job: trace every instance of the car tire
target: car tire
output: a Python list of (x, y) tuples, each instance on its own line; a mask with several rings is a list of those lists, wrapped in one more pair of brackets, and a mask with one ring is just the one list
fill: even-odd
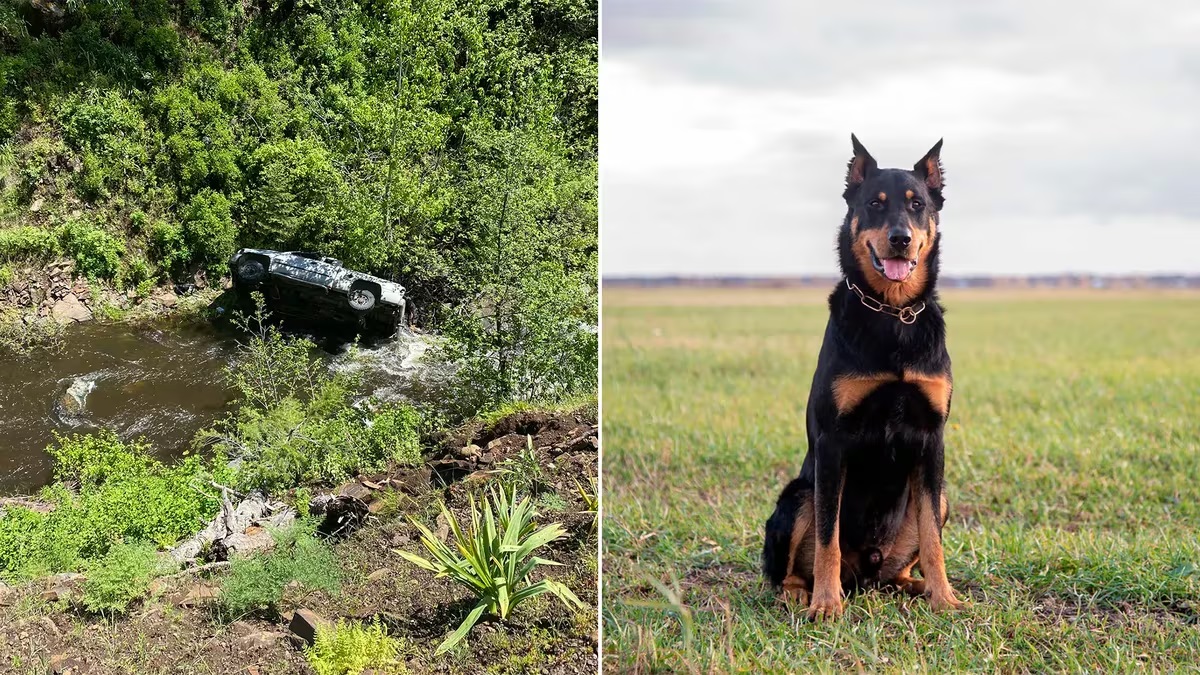
[(239, 262), (237, 269), (238, 279), (243, 282), (250, 283), (256, 283), (262, 281), (266, 276), (266, 270), (261, 261), (253, 259)]
[(376, 298), (375, 294), (371, 289), (363, 287), (357, 287), (351, 289), (348, 295), (348, 303), (351, 308), (359, 312), (364, 312), (368, 311), (374, 307), (376, 302)]

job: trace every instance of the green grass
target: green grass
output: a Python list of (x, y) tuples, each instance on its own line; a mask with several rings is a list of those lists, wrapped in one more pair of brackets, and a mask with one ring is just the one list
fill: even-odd
[(826, 318), (823, 295), (784, 291), (606, 292), (604, 312), (605, 664), (614, 670), (650, 672), (862, 670), (871, 671), (1112, 671), (1197, 669), (1200, 650), (1200, 294), (958, 293), (945, 298), (956, 393), (946, 437), (947, 489), (951, 513), (945, 532), (947, 568), (953, 585), (970, 606), (962, 612), (934, 615), (923, 600), (873, 590), (850, 598), (841, 622), (813, 625), (778, 603), (759, 575), (762, 527), (783, 484), (797, 473), (805, 450), (804, 407)]

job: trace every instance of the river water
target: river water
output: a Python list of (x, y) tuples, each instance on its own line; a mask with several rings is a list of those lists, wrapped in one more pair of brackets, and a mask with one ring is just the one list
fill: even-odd
[[(85, 323), (69, 328), (61, 351), (0, 359), (0, 496), (32, 493), (53, 479), (53, 464), (45, 451), (56, 433), (63, 434), (110, 428), (125, 440), (142, 436), (158, 458), (169, 460), (190, 449), (195, 434), (230, 411), (234, 393), (224, 385), (223, 370), (236, 356), (237, 334), (204, 325), (167, 323), (137, 326), (118, 324)], [(324, 355), (330, 369), (358, 371), (362, 376), (366, 392), (385, 400), (420, 399), (430, 395), (425, 379), (416, 375), (423, 367), (420, 358), (430, 344), (428, 337), (403, 334), (393, 341), (351, 352), (340, 347)]]

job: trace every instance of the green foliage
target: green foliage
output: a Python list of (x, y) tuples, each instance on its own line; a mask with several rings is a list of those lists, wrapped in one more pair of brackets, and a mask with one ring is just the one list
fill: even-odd
[(76, 569), (87, 561), (102, 557), (116, 542), (148, 542), (164, 548), (196, 530), (219, 510), (219, 497), (201, 491), (211, 480), (226, 481), (230, 477), (220, 455), (208, 462), (192, 455), (168, 467), (149, 456), (147, 447), (138, 443), (123, 443), (111, 430), (92, 434), (61, 437), (47, 450), (56, 461), (56, 482), (43, 490), (40, 499), (56, 506), (52, 512), (43, 514), (19, 508), (9, 509), (0, 520), (0, 577), (21, 578)]
[(237, 618), (258, 611), (277, 612), (287, 586), (292, 582), (298, 582), (305, 591), (321, 591), (331, 594), (339, 592), (341, 585), (341, 575), (336, 556), (328, 545), (300, 526), (274, 534), (276, 539), (275, 549), (256, 557), (235, 559), (228, 574), (221, 583), (220, 603), (228, 618)]
[(9, 229), (0, 229), (0, 260), (9, 261), (23, 259), (31, 259), (36, 260), (48, 258), (58, 254), (61, 250), (58, 236), (54, 232), (31, 226), (22, 226)]
[(37, 350), (43, 350), (50, 353), (54, 353), (62, 349), (65, 327), (51, 318), (31, 319), (27, 321), (17, 310), (0, 311), (0, 355), (14, 356), (26, 356)]
[(182, 214), (182, 227), (187, 249), (198, 262), (210, 270), (219, 271), (236, 249), (236, 240), (237, 232), (232, 218), (231, 203), (224, 194), (205, 188), (189, 202)]
[(82, 601), (85, 608), (90, 612), (114, 614), (125, 612), (130, 603), (145, 596), (154, 577), (166, 572), (166, 568), (153, 545), (117, 543), (103, 557), (87, 565)]
[(591, 526), (593, 532), (597, 528), (600, 510), (599, 505), (600, 500), (597, 479), (589, 474), (586, 486), (576, 481), (576, 485), (577, 491), (586, 508), (585, 513), (593, 516)]
[(227, 380), (241, 395), (242, 407), (215, 429), (202, 433), (201, 439), (242, 460), (236, 483), (243, 488), (277, 492), (311, 482), (331, 483), (357, 473), (380, 470), (390, 462), (412, 465), (420, 462), (421, 415), (409, 405), (388, 405), (373, 413), (352, 405), (357, 382), (351, 374), (331, 374), (314, 352), (315, 346), (305, 339), (284, 335), (274, 326), (267, 326), (260, 306), (258, 314), (248, 320), (235, 319), (251, 332), (239, 348), (238, 357), (226, 372)]
[(502, 481), (513, 489), (526, 494), (534, 494), (542, 488), (543, 472), (541, 464), (532, 445), (532, 436), (527, 436), (526, 446), (520, 453), (505, 460), (499, 467), (499, 473)]
[(530, 584), (529, 577), (537, 566), (560, 564), (534, 555), (538, 549), (567, 535), (557, 522), (539, 529), (534, 522), (534, 507), (528, 498), (517, 500), (515, 491), (492, 491), (479, 505), (471, 498), (469, 527), (465, 528), (443, 503), (441, 510), (452, 531), (455, 547), (450, 547), (418, 520), (410, 520), (421, 533), (421, 541), (433, 560), (429, 560), (406, 551), (396, 551), (405, 559), (421, 568), (449, 578), (472, 592), (479, 601), (461, 625), (440, 644), (435, 654), (443, 653), (461, 642), (486, 611), (494, 613), (503, 619), (525, 601), (549, 592), (569, 606), (583, 607), (583, 603), (563, 584), (547, 579)]
[(76, 272), (90, 279), (115, 279), (121, 269), (121, 260), (125, 252), (125, 245), (121, 240), (111, 233), (95, 225), (83, 220), (73, 220), (60, 228), (59, 233), (63, 251), (74, 259), (76, 264)]
[[(510, 399), (556, 399), (595, 386), (595, 335), (579, 328), (596, 324), (597, 3), (574, 0), (520, 3), (497, 0), (414, 0), (408, 3), (272, 2), (253, 7), (223, 0), (83, 2), (53, 29), (27, 30), (23, 12), (0, 2), (0, 165), (0, 220), (42, 232), (80, 207), (131, 255), (146, 251), (149, 261), (178, 278), (198, 265), (216, 273), (237, 244), (321, 249), (355, 268), (400, 280), (411, 290), (427, 328), (446, 328), (450, 359), (461, 364), (464, 414)], [(96, 278), (116, 279), (122, 257), (113, 242), (89, 229), (71, 238), (72, 252)], [(59, 242), (45, 234), (16, 243), (0, 229), (0, 260), (51, 256)]]
[(389, 636), (377, 618), (370, 623), (350, 622), (339, 619), (336, 625), (329, 627), (319, 627), (313, 645), (304, 651), (310, 665), (318, 675), (357, 675), (369, 669), (378, 673), (404, 673), (408, 670), (397, 660), (406, 647), (403, 643)]
[(192, 258), (191, 249), (185, 238), (183, 227), (158, 220), (152, 225), (149, 234), (150, 250), (154, 260), (174, 276), (179, 276), (183, 271)]
[(445, 358), (458, 365), (462, 412), (470, 415), (511, 400), (558, 401), (595, 389), (598, 360), (596, 289), (594, 182), (576, 163), (564, 161), (553, 137), (529, 129), (510, 132), (479, 131), (466, 139), (465, 146), (474, 159), (462, 209), (473, 225), (471, 231), (475, 255), (460, 260), (454, 273), (467, 300), (449, 313), (442, 331), (449, 339), (444, 348)]

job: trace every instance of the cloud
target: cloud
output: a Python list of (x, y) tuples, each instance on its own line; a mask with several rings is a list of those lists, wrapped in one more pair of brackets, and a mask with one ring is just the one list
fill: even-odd
[[(602, 198), (605, 273), (780, 274), (833, 272), (832, 238), (845, 210), (839, 196), (852, 130), (885, 166), (909, 166), (943, 135), (949, 183), (944, 225), (947, 241), (946, 270), (957, 273), (1200, 271), (1200, 201), (1188, 197), (1199, 160), (1186, 150), (1200, 143), (1200, 49), (1190, 37), (1200, 25), (1200, 13), (1183, 3), (1154, 12), (1115, 3), (1094, 3), (1086, 13), (1051, 3), (1009, 3), (981, 8), (940, 3), (890, 4), (853, 12), (841, 6), (807, 14), (792, 3), (633, 3), (605, 2), (601, 80)], [(1008, 255), (1005, 241), (1024, 245), (1020, 256)]]

